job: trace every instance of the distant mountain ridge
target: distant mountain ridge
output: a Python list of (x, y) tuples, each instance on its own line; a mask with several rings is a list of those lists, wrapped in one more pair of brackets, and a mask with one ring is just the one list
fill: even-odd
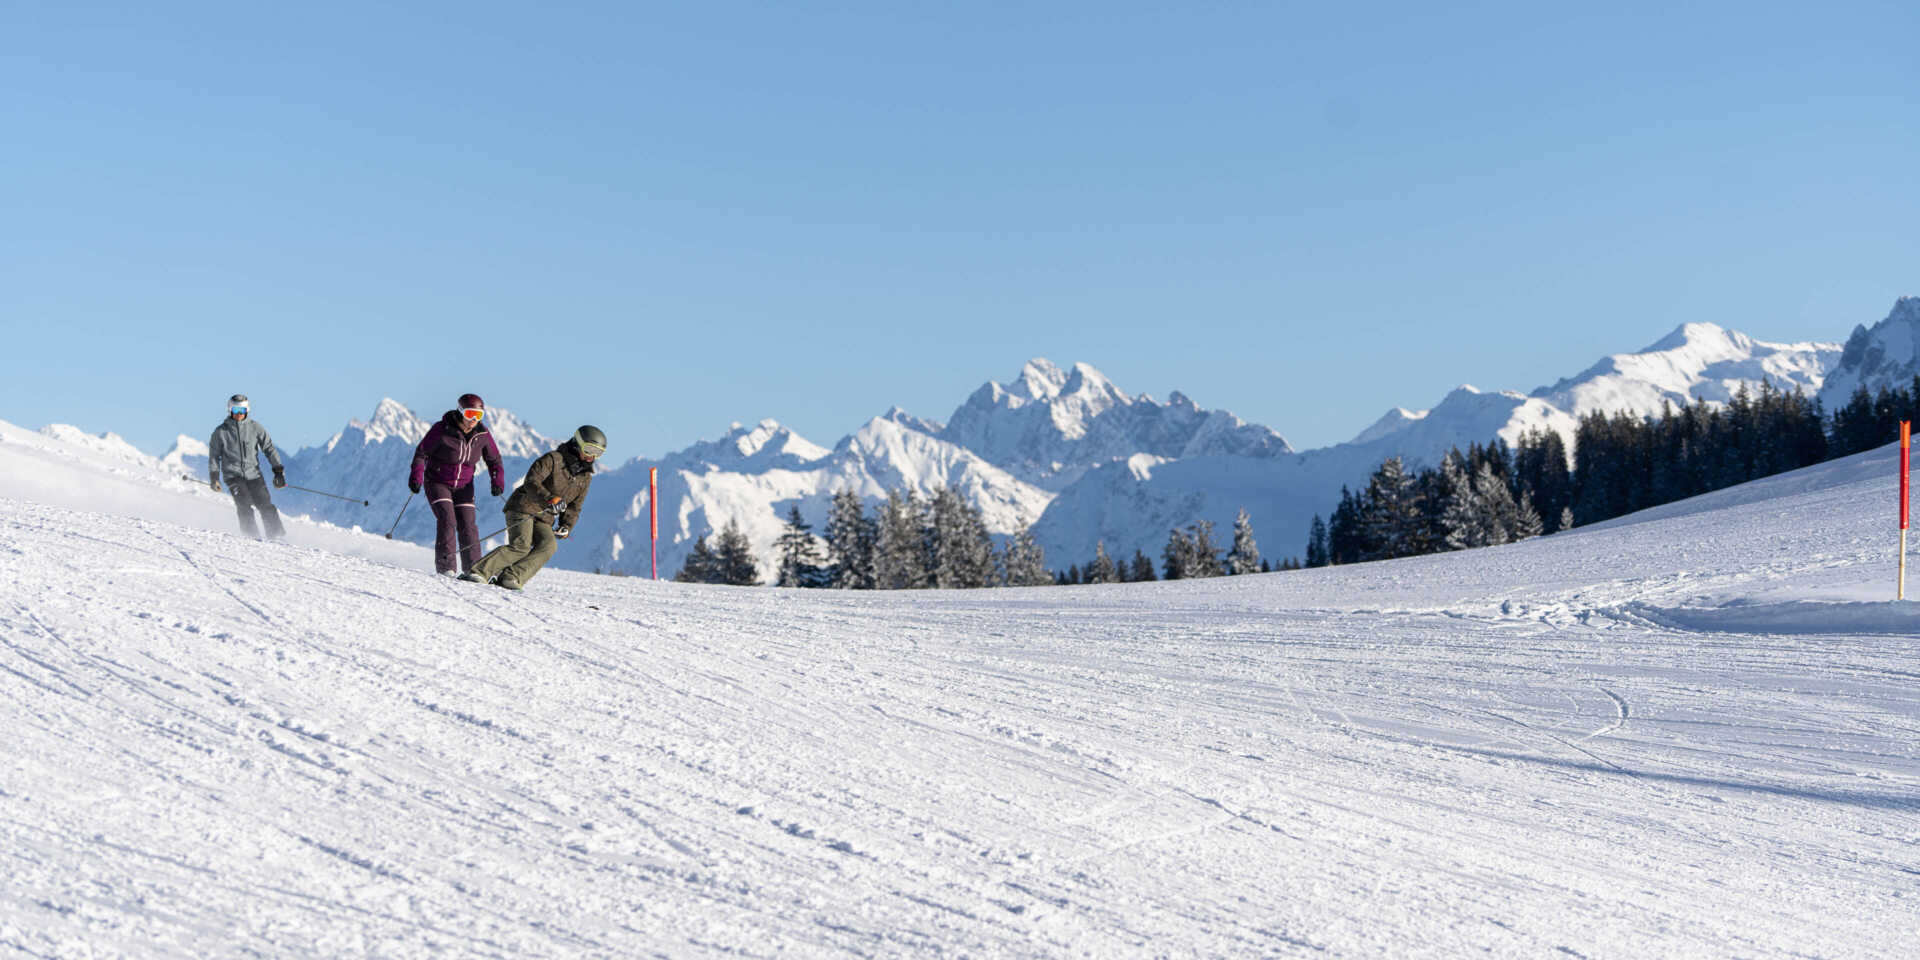
[[(987, 381), (941, 422), (893, 408), (825, 448), (770, 419), (661, 456), (601, 466), (587, 512), (554, 563), (577, 569), (643, 574), (648, 570), (647, 470), (660, 470), (661, 575), (675, 573), (695, 540), (735, 520), (746, 531), (768, 576), (784, 517), (794, 505), (818, 531), (833, 493), (850, 488), (873, 503), (898, 486), (926, 497), (940, 486), (954, 487), (981, 510), (991, 532), (1003, 536), (1030, 526), (1056, 568), (1088, 560), (1097, 541), (1118, 557), (1139, 550), (1157, 559), (1169, 528), (1205, 518), (1224, 531), (1243, 506), (1252, 514), (1262, 545), (1274, 559), (1301, 553), (1309, 518), (1330, 511), (1342, 485), (1357, 486), (1384, 457), (1401, 456), (1416, 465), (1433, 464), (1446, 450), (1499, 437), (1513, 443), (1527, 430), (1554, 430), (1571, 439), (1580, 416), (1597, 411), (1650, 415), (1696, 398), (1718, 403), (1765, 380), (1831, 397), (1837, 389), (1910, 380), (1920, 337), (1920, 298), (1902, 298), (1885, 321), (1856, 329), (1848, 343), (1767, 343), (1709, 323), (1686, 323), (1640, 352), (1609, 355), (1579, 374), (1527, 393), (1459, 387), (1426, 411), (1395, 407), (1348, 443), (1296, 452), (1279, 432), (1173, 392), (1165, 403), (1127, 393), (1093, 366), (1030, 359), (1009, 383)], [(285, 454), (295, 483), (372, 499), (373, 507), (292, 494), (282, 497), (289, 510), (383, 533), (408, 501), (403, 481), (413, 447), (433, 421), (389, 399), (321, 445)], [(502, 409), (490, 408), (487, 422), (506, 459), (510, 482), (517, 482), (529, 461), (558, 443)], [(395, 536), (424, 543), (432, 537), (432, 515), (414, 503), (400, 519)], [(204, 473), (204, 442), (182, 437), (161, 462)], [(111, 435), (86, 442), (107, 452), (133, 449)], [(483, 533), (498, 517), (483, 496)]]

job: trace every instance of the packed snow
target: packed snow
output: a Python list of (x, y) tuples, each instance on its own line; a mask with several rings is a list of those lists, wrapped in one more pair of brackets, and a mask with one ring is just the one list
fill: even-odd
[(344, 529), (296, 523), (286, 544), (237, 537), (227, 499), (97, 452), (0, 424), (0, 914), (0, 951), (55, 957), (1206, 956), (1451, 957), (1904, 957), (1920, 927), (1920, 707), (1913, 604), (1893, 604), (1893, 451), (1874, 451), (1589, 528), (1504, 547), (1350, 567), (1213, 580), (1025, 590), (877, 593), (703, 587), (549, 570), (520, 595), (434, 576), (427, 550)]

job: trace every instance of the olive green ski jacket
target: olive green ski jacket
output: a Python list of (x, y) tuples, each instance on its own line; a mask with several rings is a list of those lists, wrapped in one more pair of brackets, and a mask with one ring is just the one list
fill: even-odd
[(593, 465), (579, 459), (571, 439), (554, 450), (538, 458), (530, 466), (524, 479), (508, 499), (503, 511), (525, 515), (554, 516), (548, 504), (556, 497), (560, 499), (558, 507), (561, 526), (574, 527), (591, 484)]

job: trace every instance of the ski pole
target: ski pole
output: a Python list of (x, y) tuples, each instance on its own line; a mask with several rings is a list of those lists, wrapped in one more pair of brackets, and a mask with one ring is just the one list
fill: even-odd
[(386, 535), (386, 539), (393, 540), (393, 533), (415, 495), (411, 493), (403, 506), (388, 534)]
[(370, 501), (353, 498), (325, 492), (290, 484), (288, 484), (287, 488), (348, 501), (361, 503), (364, 506), (370, 506)]

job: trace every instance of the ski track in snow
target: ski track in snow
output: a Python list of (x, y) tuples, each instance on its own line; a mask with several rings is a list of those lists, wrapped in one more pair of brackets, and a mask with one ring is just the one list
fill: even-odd
[(1184, 583), (892, 595), (702, 587), (547, 571), (521, 594), (437, 578), (370, 548), (357, 555), (0, 497), (0, 954), (58, 957), (1192, 956), (1443, 957), (1905, 956), (1920, 925), (1920, 711), (1912, 613), (1883, 602), (1892, 571), (1883, 450), (1604, 526), (1496, 549), (1366, 566)]

